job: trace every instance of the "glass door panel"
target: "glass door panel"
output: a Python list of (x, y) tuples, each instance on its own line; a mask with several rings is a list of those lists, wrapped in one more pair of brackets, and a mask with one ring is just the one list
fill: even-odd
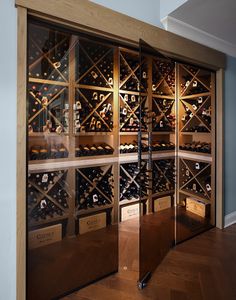
[(178, 103), (178, 138), (179, 142), (178, 153), (178, 193), (176, 215), (176, 243), (181, 242), (214, 226), (215, 226), (215, 194), (214, 190), (215, 142), (215, 74), (209, 70), (183, 63), (179, 63), (177, 67), (177, 73), (178, 85), (177, 89)]
[(28, 96), (27, 100), (28, 128), (27, 144), (28, 150), (27, 211), (27, 299), (41, 300), (57, 298), (118, 270), (118, 215), (117, 203), (118, 193), (114, 183), (118, 181), (118, 167), (115, 158), (115, 144), (113, 123), (117, 121), (114, 111), (114, 47), (110, 44), (103, 43), (95, 38), (78, 35), (29, 19), (28, 28)]
[[(144, 188), (148, 187), (148, 200), (146, 203), (146, 214), (140, 214), (140, 245), (139, 274), (139, 287), (143, 288), (153, 272), (174, 244), (175, 236), (175, 205), (176, 183), (175, 169), (176, 164), (175, 149), (176, 140), (175, 129), (175, 113), (176, 109), (175, 96), (175, 63), (161, 54), (142, 40), (140, 42), (140, 63), (141, 67), (140, 74), (140, 102), (143, 94), (142, 86), (147, 90), (147, 99), (148, 105), (146, 110), (140, 110), (140, 125), (143, 121), (144, 127), (140, 127), (139, 136), (139, 154), (140, 174), (141, 178), (146, 177), (140, 165), (146, 160), (147, 162), (147, 169), (146, 171), (147, 181), (140, 184), (140, 199)], [(142, 200), (139, 205), (142, 206)]]

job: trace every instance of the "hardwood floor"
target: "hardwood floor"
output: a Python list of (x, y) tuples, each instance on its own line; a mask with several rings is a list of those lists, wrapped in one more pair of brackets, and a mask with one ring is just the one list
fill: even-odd
[(138, 228), (134, 221), (130, 221), (120, 225), (120, 269), (118, 273), (102, 280), (62, 299), (65, 300), (151, 300), (236, 300), (236, 224), (222, 231), (215, 228), (177, 246), (170, 251), (153, 275), (147, 287), (141, 291), (137, 289), (138, 267)]

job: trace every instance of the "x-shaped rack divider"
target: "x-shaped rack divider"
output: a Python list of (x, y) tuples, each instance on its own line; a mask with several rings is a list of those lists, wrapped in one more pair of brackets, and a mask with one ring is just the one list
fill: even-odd
[(58, 93), (54, 95), (50, 101), (45, 105), (42, 105), (42, 103), (40, 99), (31, 91), (30, 90), (30, 95), (43, 107), (35, 113), (29, 120), (28, 123), (30, 124), (43, 110), (47, 110), (50, 116), (57, 122), (61, 125), (64, 130), (64, 127), (58, 119), (47, 109), (50, 104), (56, 99), (57, 99), (60, 94), (63, 93), (66, 88), (67, 87), (63, 87)]
[[(171, 184), (171, 183), (170, 179), (166, 176), (166, 172), (169, 170), (167, 169), (164, 171), (160, 168), (156, 162), (154, 160), (154, 164), (156, 168), (163, 176), (168, 183)], [(163, 178), (158, 178), (158, 180), (156, 184), (157, 186), (159, 184), (162, 179)]]
[(96, 113), (96, 114), (102, 121), (111, 132), (112, 130), (106, 122), (97, 111), (98, 108), (110, 97), (111, 93), (109, 93), (105, 96), (103, 100), (99, 102), (97, 106), (94, 108), (90, 102), (81, 91), (79, 88), (76, 89), (82, 97), (88, 104), (92, 109), (92, 110), (87, 116), (81, 123), (81, 126), (84, 125), (87, 120), (95, 113)]
[(130, 112), (129, 110), (130, 115), (125, 121), (124, 123), (120, 125), (120, 129), (121, 129), (125, 126), (132, 116), (134, 116), (136, 120), (137, 118), (139, 121), (138, 115), (137, 117), (136, 112), (143, 103), (145, 103), (146, 99), (145, 95), (141, 101), (141, 103), (138, 103), (138, 104), (133, 110), (129, 105), (124, 99), (120, 93), (120, 97), (125, 105), (129, 108)]
[(201, 118), (198, 116), (198, 113), (204, 106), (210, 98), (210, 96), (208, 96), (199, 107), (197, 110), (195, 110), (193, 109), (191, 104), (190, 104), (186, 101), (184, 100), (186, 99), (180, 99), (181, 102), (187, 102), (187, 104), (184, 103), (185, 107), (187, 105), (189, 109), (190, 106), (190, 109), (193, 115), (184, 125), (181, 130), (182, 133), (189, 124), (190, 124), (194, 117), (196, 117), (200, 122), (202, 124), (210, 131), (211, 131), (211, 128), (209, 128), (208, 124)]
[(195, 80), (202, 84), (210, 93), (210, 88), (206, 85), (198, 78), (198, 74), (199, 74), (201, 70), (200, 69), (194, 74), (186, 68), (185, 69), (184, 65), (181, 65), (181, 66), (186, 72), (192, 76), (192, 78), (188, 86), (184, 89), (183, 90), (181, 93), (180, 97), (183, 97), (187, 92), (191, 86), (191, 85)]
[(62, 187), (60, 183), (61, 178), (65, 175), (65, 171), (64, 173), (58, 174), (53, 178), (56, 179), (52, 185), (51, 183), (47, 191), (45, 191), (42, 189), (36, 184), (31, 180), (28, 180), (29, 185), (30, 184), (41, 194), (40, 197), (38, 197), (37, 201), (28, 211), (30, 215), (31, 213), (34, 209), (40, 202), (44, 197), (48, 198), (51, 202), (62, 210), (65, 211), (65, 207), (61, 206), (54, 198), (49, 195), (50, 192), (57, 183), (64, 189), (70, 198), (70, 195), (67, 190), (64, 186)]
[(169, 90), (172, 95), (173, 96), (174, 96), (174, 92), (173, 91), (166, 80), (167, 77), (170, 76), (171, 72), (173, 72), (173, 69), (171, 70), (164, 76), (163, 75), (159, 70), (157, 63), (154, 60), (154, 66), (161, 77), (161, 80), (155, 85), (156, 89), (158, 89), (160, 85), (164, 82), (167, 84)]
[[(171, 104), (169, 108), (168, 108), (166, 112), (163, 111), (163, 109), (161, 109), (158, 103), (157, 103), (155, 98), (153, 98), (153, 102), (154, 102), (156, 106), (159, 111), (160, 113), (161, 111), (160, 117), (159, 115), (157, 119), (156, 120), (157, 125), (165, 115), (166, 117), (167, 112), (172, 110), (172, 108), (174, 104), (174, 99), (173, 99)], [(167, 117), (165, 118), (169, 121), (168, 122), (172, 128), (172, 125), (169, 119)], [(169, 98), (168, 100), (170, 100)]]
[(184, 164), (187, 169), (188, 171), (189, 169), (189, 171), (193, 177), (188, 180), (185, 184), (180, 187), (180, 189), (184, 189), (188, 183), (194, 180), (198, 181), (197, 182), (201, 187), (207, 196), (207, 197), (210, 201), (210, 198), (207, 191), (206, 190), (202, 185), (197, 178), (198, 176), (210, 166), (210, 164), (208, 164), (201, 170), (195, 174), (192, 171), (189, 167), (185, 162), (182, 158), (181, 160)]
[(100, 74), (105, 81), (110, 87), (111, 88), (113, 88), (113, 84), (109, 83), (109, 82), (103, 74), (102, 72), (97, 65), (100, 61), (106, 57), (112, 50), (112, 48), (107, 51), (99, 60), (95, 63), (92, 58), (91, 58), (87, 52), (83, 47), (81, 44), (79, 45), (82, 50), (92, 64), (92, 66), (81, 76), (80, 77), (76, 82), (78, 84), (80, 80), (86, 76), (93, 68), (97, 68), (96, 69)]
[(136, 174), (132, 177), (126, 169), (121, 165), (120, 166), (121, 169), (126, 175), (130, 180), (129, 185), (122, 191), (122, 195), (124, 195), (127, 190), (128, 190), (132, 183), (134, 183), (139, 189), (140, 187), (141, 186), (137, 183), (136, 179), (141, 173), (144, 168), (145, 166), (146, 168), (146, 163), (145, 163), (141, 166), (141, 170)]
[[(77, 169), (77, 172), (90, 184), (89, 191), (86, 193), (84, 193), (84, 197), (88, 197), (93, 191), (95, 189), (105, 198), (106, 198), (109, 203), (113, 202), (112, 201), (109, 197), (102, 192), (98, 187), (98, 185), (106, 175), (107, 173), (111, 168), (111, 166), (106, 166), (104, 172), (99, 179), (93, 180), (93, 182), (79, 169)], [(78, 203), (78, 205), (76, 207), (77, 211), (79, 209), (80, 203)]]
[[(138, 77), (137, 77), (135, 73), (145, 62), (144, 60), (141, 64), (142, 65), (138, 64), (138, 66), (134, 69), (132, 69), (132, 68), (124, 57), (120, 51), (120, 56), (123, 60), (125, 64), (128, 68), (130, 70), (130, 74), (128, 74), (128, 75), (123, 82), (120, 82), (120, 84), (119, 88), (123, 88), (122, 87), (132, 76), (136, 78), (137, 82), (140, 83), (140, 81)], [(144, 88), (143, 85), (142, 88)], [(141, 85), (140, 88), (141, 90)]]
[[(42, 54), (43, 55), (39, 58), (29, 66), (29, 70), (30, 70), (39, 62), (44, 58), (47, 59), (47, 60), (53, 68), (54, 70), (54, 71), (58, 72), (58, 74), (62, 77), (65, 82), (68, 82), (66, 78), (64, 76), (60, 71), (59, 69), (55, 67), (53, 63), (48, 56), (51, 52), (52, 52), (60, 45), (65, 42), (67, 38), (66, 38), (61, 41), (51, 49), (47, 52), (45, 54), (35, 41), (31, 38), (30, 38), (31, 40), (37, 48)], [(68, 50), (66, 55), (65, 53), (64, 58), (67, 55), (68, 55), (69, 50)], [(61, 61), (63, 59), (62, 57)]]

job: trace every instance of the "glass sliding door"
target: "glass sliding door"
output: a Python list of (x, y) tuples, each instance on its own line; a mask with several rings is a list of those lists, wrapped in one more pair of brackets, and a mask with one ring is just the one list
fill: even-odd
[(27, 144), (28, 148), (27, 212), (27, 296), (29, 300), (43, 300), (57, 298), (118, 270), (118, 218), (117, 204), (118, 192), (114, 184), (118, 179), (117, 155), (113, 124), (117, 123), (117, 116), (114, 112), (114, 90), (115, 82), (114, 69), (117, 67), (114, 62), (114, 49), (113, 45), (92, 37), (72, 33), (48, 24), (29, 19), (28, 26), (28, 96), (27, 100), (28, 128)]
[(177, 68), (177, 83), (178, 119), (178, 138), (179, 142), (178, 149), (178, 192), (176, 218), (176, 243), (181, 242), (214, 226), (215, 226), (215, 191), (214, 193), (215, 179), (214, 177), (215, 171), (215, 76), (214, 72), (192, 65), (182, 63), (178, 63)]
[[(140, 102), (142, 98), (144, 90), (147, 92), (147, 109), (140, 111), (140, 123), (143, 122), (144, 126), (140, 127), (139, 154), (140, 174), (141, 178), (147, 177), (147, 183), (141, 183), (140, 188), (140, 200), (141, 198), (143, 189), (148, 185), (148, 198), (145, 215), (140, 214), (140, 249), (139, 272), (139, 287), (143, 288), (157, 267), (173, 245), (175, 240), (175, 204), (176, 186), (175, 167), (176, 155), (175, 151), (176, 137), (175, 132), (176, 128), (175, 123), (175, 63), (161, 54), (142, 40), (140, 42), (140, 63), (141, 67), (140, 76)], [(147, 160), (147, 168), (145, 175), (140, 165)], [(139, 204), (142, 205), (142, 200)]]

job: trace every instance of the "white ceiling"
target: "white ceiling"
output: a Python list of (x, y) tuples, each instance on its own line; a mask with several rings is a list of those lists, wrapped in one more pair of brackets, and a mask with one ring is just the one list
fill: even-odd
[(236, 0), (188, 0), (188, 1), (171, 13), (170, 16), (174, 18), (190, 25), (204, 31), (236, 46)]

